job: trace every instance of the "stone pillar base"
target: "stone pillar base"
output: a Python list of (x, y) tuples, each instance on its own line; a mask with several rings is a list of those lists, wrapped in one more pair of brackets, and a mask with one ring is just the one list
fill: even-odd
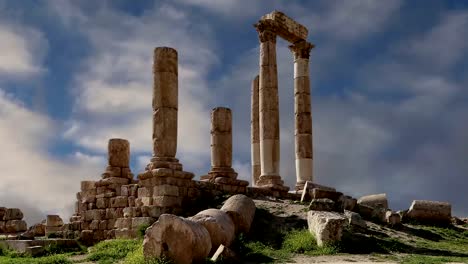
[(289, 187), (285, 186), (284, 187), (284, 182), (279, 175), (261, 175), (260, 178), (257, 183), (257, 187), (260, 188), (266, 188), (282, 192), (286, 192), (289, 191)]
[(232, 179), (236, 179), (238, 174), (235, 170), (229, 167), (212, 167), (210, 172), (208, 172), (208, 175), (209, 177), (214, 179), (220, 177), (228, 178)]
[(300, 192), (304, 189), (306, 181), (302, 182), (297, 182), (295, 186), (295, 190), (296, 192)]
[(146, 166), (146, 170), (151, 170), (161, 168), (166, 168), (174, 170), (180, 171), (184, 170), (182, 165), (177, 158), (169, 157), (155, 157), (153, 156), (150, 161), (150, 163)]

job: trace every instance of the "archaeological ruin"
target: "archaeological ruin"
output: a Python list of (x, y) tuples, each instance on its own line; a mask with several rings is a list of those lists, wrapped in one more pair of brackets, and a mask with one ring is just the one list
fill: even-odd
[[(85, 244), (92, 244), (101, 240), (117, 238), (136, 238), (139, 227), (148, 226), (142, 248), (146, 256), (168, 256), (180, 263), (190, 263), (197, 260), (203, 260), (210, 255), (230, 254), (229, 247), (239, 233), (248, 233), (255, 216), (256, 207), (251, 198), (268, 197), (285, 199), (299, 203), (308, 203), (308, 224), (310, 232), (315, 235), (320, 246), (340, 239), (344, 226), (349, 225), (358, 228), (367, 228), (364, 219), (391, 226), (397, 226), (404, 220), (419, 220), (430, 223), (449, 223), (452, 217), (450, 203), (415, 200), (409, 210), (395, 212), (390, 209), (386, 194), (377, 194), (365, 196), (358, 199), (345, 195), (334, 188), (316, 184), (313, 175), (313, 153), (311, 99), (309, 68), (309, 54), (314, 45), (307, 41), (308, 29), (277, 10), (262, 17), (255, 25), (260, 40), (259, 71), (251, 85), (251, 187), (248, 181), (238, 179), (238, 174), (232, 166), (232, 133), (233, 129), (231, 109), (224, 107), (213, 107), (211, 114), (211, 166), (206, 175), (201, 175), (199, 180), (195, 180), (195, 175), (184, 167), (177, 157), (178, 131), (178, 52), (171, 47), (156, 47), (153, 54), (152, 143), (152, 157), (144, 169), (135, 178), (130, 168), (131, 144), (127, 139), (109, 138), (107, 166), (99, 179), (82, 181), (76, 197), (74, 213), (66, 224), (58, 215), (48, 215), (44, 221), (28, 228), (19, 209), (0, 207), (0, 235), (5, 234), (8, 239), (30, 239), (45, 236), (51, 238), (78, 239)], [(294, 191), (285, 186), (279, 170), (280, 156), (278, 78), (276, 56), (276, 40), (278, 36), (289, 42), (294, 61), (294, 91), (296, 184)], [(220, 209), (210, 207), (209, 202), (225, 196), (230, 196)]]

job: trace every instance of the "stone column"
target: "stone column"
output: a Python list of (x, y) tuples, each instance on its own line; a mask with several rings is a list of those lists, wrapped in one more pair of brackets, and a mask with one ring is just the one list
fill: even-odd
[(208, 174), (210, 178), (223, 177), (234, 179), (237, 177), (237, 173), (232, 168), (232, 116), (230, 108), (218, 107), (212, 110), (211, 115), (211, 170)]
[(280, 180), (279, 171), (280, 154), (279, 133), (279, 109), (278, 86), (276, 55), (276, 33), (261, 20), (256, 26), (259, 35), (260, 45), (260, 53), (259, 98), (259, 125), (260, 147), (261, 173), (260, 179), (268, 180), (267, 182), (271, 182), (270, 180)]
[(313, 161), (312, 128), (311, 103), (309, 67), (309, 59), (310, 51), (314, 46), (310, 43), (305, 41), (301, 41), (289, 47), (294, 56), (294, 77), (295, 111), (295, 148), (296, 170), (296, 190), (302, 190), (306, 181), (313, 181)]
[(127, 168), (129, 167), (130, 157), (130, 145), (128, 140), (117, 138), (113, 138), (109, 140), (108, 145), (108, 165), (114, 167)]
[(166, 47), (159, 47), (154, 50), (154, 58), (153, 71), (154, 77), (153, 96), (153, 100), (152, 104), (153, 108), (153, 157), (151, 161), (153, 164), (153, 168), (171, 168), (181, 170), (182, 168), (175, 157), (177, 148), (177, 126), (178, 104), (178, 58), (176, 49)]
[(261, 174), (260, 155), (260, 148), (259, 125), (259, 78), (258, 74), (252, 82), (251, 95), (251, 146), (252, 184), (254, 186), (256, 186)]

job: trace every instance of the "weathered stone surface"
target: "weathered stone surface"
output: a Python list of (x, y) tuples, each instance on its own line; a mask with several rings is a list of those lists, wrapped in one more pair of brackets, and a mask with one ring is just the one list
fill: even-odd
[(397, 213), (392, 211), (387, 211), (385, 215), (386, 222), (390, 225), (392, 226), (399, 225), (401, 223), (401, 219), (400, 214)]
[(229, 199), (227, 199), (221, 209), (223, 211), (227, 213), (231, 218), (235, 226), (236, 230), (236, 234), (243, 233), (248, 233), (253, 220), (255, 215), (256, 206), (252, 199), (242, 194), (232, 195)]
[(338, 201), (340, 204), (340, 211), (344, 210), (353, 211), (355, 208), (357, 203), (357, 199), (353, 198), (349, 196), (341, 196)]
[(128, 203), (128, 197), (124, 196), (118, 196), (116, 197), (110, 198), (110, 207), (127, 207)]
[(357, 211), (364, 219), (372, 221), (378, 223), (386, 223), (386, 220), (385, 215), (387, 210), (383, 207), (381, 207), (379, 203), (374, 207), (358, 203), (357, 206)]
[(132, 226), (131, 224), (132, 229), (137, 230), (140, 226), (145, 225), (149, 226), (155, 222), (155, 218), (149, 217), (136, 217), (132, 218)]
[[(298, 23), (281, 12), (277, 11), (274, 11), (261, 17), (260, 22), (267, 22), (262, 26), (272, 29), (275, 33), (279, 35), (287, 41), (291, 43), (295, 43), (307, 39), (308, 31), (306, 27)], [(259, 25), (256, 25), (258, 29)]]
[(6, 212), (7, 208), (5, 207), (0, 207), (0, 220), (1, 222), (4, 218), (4, 216)]
[(59, 215), (47, 215), (46, 220), (46, 226), (51, 227), (56, 227), (63, 226), (64, 222), (63, 221)]
[(3, 220), (7, 221), (10, 220), (19, 220), (23, 219), (23, 214), (21, 210), (17, 208), (7, 208), (4, 215)]
[(154, 186), (153, 191), (153, 195), (156, 196), (179, 196), (179, 188), (178, 186), (163, 184), (165, 185), (160, 185)]
[(309, 230), (315, 237), (317, 241), (317, 246), (322, 246), (330, 243), (334, 243), (340, 241), (342, 236), (342, 232), (347, 222), (347, 219), (339, 214), (334, 212), (313, 211), (309, 211), (307, 215), (308, 224)]
[(11, 233), (22, 232), (27, 230), (27, 225), (25, 221), (23, 220), (9, 220), (5, 222), (5, 232), (7, 233)]
[(145, 258), (158, 257), (164, 256), (170, 259), (175, 263), (186, 264), (195, 263), (204, 261), (208, 256), (212, 246), (209, 232), (203, 225), (174, 215), (164, 214), (160, 216), (158, 221), (154, 223), (147, 229), (143, 243), (143, 251)]
[(344, 213), (344, 215), (348, 220), (349, 225), (354, 226), (361, 228), (367, 228), (367, 224), (366, 223), (359, 214), (351, 211), (345, 210)]
[(385, 210), (388, 209), (388, 201), (385, 193), (380, 193), (382, 194), (376, 194), (364, 196), (358, 199), (357, 204), (369, 206), (374, 208), (377, 207), (381, 207), (385, 209)]
[(180, 207), (182, 204), (182, 197), (166, 196), (153, 196), (153, 201), (152, 205), (163, 207)]
[(132, 218), (118, 218), (115, 222), (114, 226), (115, 226), (116, 229), (130, 229), (132, 226)]
[(116, 138), (113, 138), (109, 140), (108, 145), (108, 163), (110, 166), (119, 167), (129, 167), (130, 155), (130, 144), (128, 140)]
[(81, 181), (81, 191), (87, 191), (93, 189), (97, 188), (96, 187), (95, 185), (95, 181)]
[(335, 202), (330, 199), (326, 198), (322, 198), (324, 199), (312, 199), (311, 203), (309, 205), (309, 210), (318, 211), (333, 211), (333, 210), (335, 206)]
[(209, 233), (211, 238), (212, 247), (211, 254), (221, 245), (230, 246), (235, 238), (235, 226), (228, 214), (223, 211), (216, 209), (208, 209), (198, 213), (194, 216), (188, 219), (201, 224), (207, 229)]
[(315, 199), (321, 199), (326, 198), (331, 200), (335, 202), (339, 201), (337, 200), (343, 195), (341, 194), (343, 193), (334, 191), (323, 189), (317, 188), (313, 188), (312, 191), (312, 198)]
[(414, 200), (411, 205), (406, 215), (405, 216), (405, 220), (409, 219), (424, 223), (437, 224), (449, 224), (451, 220), (451, 204), (446, 202), (433, 201), (421, 200)]
[(232, 164), (232, 117), (230, 108), (221, 107), (217, 107), (212, 110), (211, 115), (211, 167), (224, 167), (231, 168)]
[(6, 232), (5, 229), (5, 221), (0, 221), (0, 233), (2, 233)]

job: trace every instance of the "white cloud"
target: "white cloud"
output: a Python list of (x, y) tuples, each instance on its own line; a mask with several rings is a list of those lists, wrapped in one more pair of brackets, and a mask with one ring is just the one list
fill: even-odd
[(4, 21), (0, 21), (0, 74), (3, 78), (20, 77), (35, 75), (40, 73), (45, 70), (41, 65), (42, 56), (45, 52), (47, 46), (47, 42), (41, 32), (35, 29), (29, 27), (13, 24), (9, 24)]
[(58, 213), (67, 219), (72, 213), (75, 197), (75, 193), (79, 191), (81, 180), (99, 179), (99, 172), (104, 169), (105, 159), (100, 156), (92, 156), (79, 152), (63, 158), (54, 157), (47, 152), (48, 146), (56, 136), (57, 124), (45, 115), (31, 111), (10, 95), (5, 94), (0, 88), (0, 137), (2, 141), (2, 150), (0, 154), (0, 171), (2, 171), (2, 179), (0, 187), (0, 198), (2, 206), (11, 207), (17, 206), (24, 211), (25, 217), (30, 224), (42, 220), (47, 213)]

